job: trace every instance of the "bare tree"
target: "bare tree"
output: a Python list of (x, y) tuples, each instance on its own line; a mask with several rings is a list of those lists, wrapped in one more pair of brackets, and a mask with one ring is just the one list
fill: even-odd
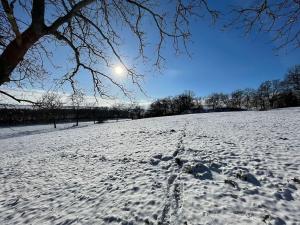
[(230, 27), (236, 27), (244, 30), (246, 34), (253, 32), (261, 32), (270, 33), (272, 36), (272, 41), (277, 45), (277, 49), (280, 49), (284, 47), (291, 48), (300, 48), (300, 29), (299, 25), (300, 19), (300, 0), (278, 0), (274, 1), (270, 0), (256, 0), (252, 1), (244, 1), (233, 6), (232, 5), (231, 22), (225, 26)]
[(259, 99), (260, 105), (260, 109), (265, 110), (269, 108), (270, 106), (271, 91), (272, 85), (270, 81), (269, 81), (262, 82), (257, 91)]
[(63, 105), (63, 104), (59, 95), (55, 93), (50, 93), (50, 92), (45, 94), (38, 100), (36, 105), (41, 109), (43, 109), (49, 115), (53, 122), (54, 128), (56, 128), (56, 114), (59, 108), (60, 109)]
[(201, 104), (200, 105), (200, 99), (199, 102), (196, 102), (194, 96), (196, 95), (191, 91), (185, 91), (185, 92), (181, 94), (174, 97), (165, 97), (167, 98), (158, 99), (151, 103), (149, 108), (148, 113), (151, 116), (161, 116), (174, 115), (178, 114), (187, 113), (191, 110), (192, 110), (194, 106), (196, 106), (200, 108)]
[(258, 95), (259, 93), (262, 109), (270, 108), (274, 108), (276, 105), (277, 99), (279, 96), (279, 92), (280, 94), (282, 84), (281, 84), (280, 80), (269, 80), (264, 82), (259, 86), (258, 91)]
[(223, 107), (228, 108), (226, 107), (230, 107), (231, 103), (231, 99), (230, 99), (228, 94), (220, 93), (219, 94), (219, 103), (221, 108)]
[(213, 93), (205, 99), (205, 103), (214, 110), (219, 107), (220, 104), (219, 99), (219, 94), (217, 93)]
[(212, 93), (211, 95), (206, 98), (205, 103), (214, 110), (222, 108), (227, 107), (230, 105), (229, 98), (230, 97), (226, 94), (222, 93)]
[(280, 80), (278, 79), (274, 80), (272, 80), (270, 81), (271, 85), (270, 91), (269, 102), (271, 108), (274, 108), (278, 106), (276, 106), (279, 95), (282, 88), (282, 84)]
[(255, 107), (255, 100), (256, 90), (251, 88), (247, 88), (243, 90), (243, 95), (242, 104), (245, 108), (249, 110), (250, 109), (254, 107)]
[(129, 107), (130, 116), (132, 120), (134, 119), (138, 119), (142, 118), (143, 115), (145, 110), (137, 103), (132, 103)]
[[(128, 109), (125, 104), (121, 103), (117, 103), (113, 105), (110, 110), (111, 110), (111, 113), (114, 118), (118, 123), (119, 119), (124, 118), (124, 114), (124, 113), (129, 114)], [(128, 118), (129, 116), (127, 117), (127, 115), (125, 117)]]
[(244, 94), (243, 90), (239, 89), (234, 91), (231, 93), (231, 99), (232, 107), (240, 109), (242, 106), (242, 102), (244, 95)]
[(175, 97), (173, 100), (176, 105), (177, 111), (179, 114), (184, 112), (190, 110), (194, 104), (194, 97), (195, 95), (193, 91), (187, 90), (183, 93)]
[[(70, 49), (72, 53), (69, 57), (74, 66), (71, 70), (61, 76), (59, 85), (69, 81), (72, 88), (76, 91), (76, 75), (81, 71), (86, 71), (90, 76), (93, 82), (94, 94), (98, 93), (102, 96), (109, 95), (105, 89), (107, 81), (115, 85), (126, 95), (131, 95), (126, 87), (112, 77), (110, 73), (112, 64), (115, 60), (124, 67), (130, 80), (141, 89), (140, 83), (143, 76), (137, 72), (134, 66), (127, 65), (123, 56), (120, 52), (120, 47), (124, 30), (128, 31), (134, 36), (139, 56), (138, 57), (148, 63), (152, 63), (159, 68), (164, 60), (162, 49), (167, 40), (171, 39), (176, 52), (185, 47), (190, 34), (189, 27), (189, 21), (192, 16), (203, 16), (208, 13), (215, 19), (218, 13), (210, 9), (206, 0), (191, 0), (187, 1), (179, 0), (164, 1), (144, 0), (62, 0), (55, 1), (51, 0), (1, 0), (0, 11), (0, 86), (9, 83), (15, 83), (20, 86), (25, 83), (33, 84), (45, 76), (49, 75), (45, 65), (45, 58), (51, 61), (53, 53), (45, 43), (52, 43), (59, 44)], [(158, 37), (155, 50), (155, 55), (153, 62), (153, 53), (148, 59), (145, 49), (148, 45), (146, 38), (149, 30), (156, 30)], [(149, 29), (145, 24), (155, 27)]]
[(84, 98), (84, 93), (80, 90), (75, 90), (77, 91), (73, 93), (70, 97), (72, 104), (73, 107), (75, 111), (76, 117), (76, 124), (74, 125), (78, 126), (79, 122), (79, 109), (82, 104), (83, 104), (85, 99)]
[(281, 97), (283, 97), (282, 105), (284, 106), (288, 105), (289, 106), (299, 106), (300, 104), (300, 65), (296, 65), (288, 70), (287, 74), (286, 74), (284, 79), (281, 83)]
[(294, 91), (296, 91), (300, 98), (300, 65), (293, 66), (295, 67), (290, 68), (285, 77), (284, 81), (289, 89)]
[(195, 95), (194, 100), (194, 108), (197, 110), (203, 110), (202, 99), (202, 97), (198, 96), (196, 97)]

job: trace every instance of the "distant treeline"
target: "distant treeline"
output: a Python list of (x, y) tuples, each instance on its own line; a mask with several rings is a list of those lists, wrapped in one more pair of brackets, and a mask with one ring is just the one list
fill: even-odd
[(199, 113), (203, 112), (253, 110), (265, 110), (277, 108), (300, 106), (300, 64), (289, 70), (282, 80), (269, 80), (264, 82), (256, 89), (247, 88), (242, 90), (238, 89), (229, 94), (221, 93), (213, 93), (206, 97), (196, 97), (192, 91), (187, 91), (177, 96), (158, 99), (151, 103), (148, 109), (144, 109), (135, 103), (129, 106), (121, 105), (116, 105), (112, 107), (85, 107), (81, 106), (83, 101), (80, 95), (72, 96), (73, 107), (64, 107), (58, 95), (52, 93), (44, 95), (39, 101), (36, 106), (29, 108), (11, 107), (3, 106), (0, 109), (0, 125), (34, 124), (35, 123), (53, 123), (55, 128), (57, 122), (64, 122), (75, 121), (77, 126), (79, 121), (89, 121), (100, 122), (111, 119), (122, 119), (126, 118), (137, 119), (149, 117), (153, 117), (184, 114), (187, 113)]
[(181, 95), (159, 99), (155, 101), (151, 104), (147, 114), (151, 116), (157, 116), (174, 115), (192, 112), (202, 112), (244, 110), (265, 110), (277, 108), (300, 106), (300, 64), (288, 70), (283, 80), (269, 80), (264, 82), (256, 89), (249, 88), (236, 90), (229, 94), (223, 93), (213, 93), (206, 97), (195, 97), (192, 91), (187, 91)]
[(52, 109), (40, 108), (22, 108), (14, 107), (16, 108), (8, 107), (0, 108), (0, 125), (13, 125), (28, 124), (49, 123), (53, 123), (55, 127), (57, 122), (76, 122), (77, 126), (79, 121), (87, 121), (102, 122), (106, 120), (113, 119), (119, 120), (125, 118), (137, 118), (137, 116), (127, 109), (123, 109), (118, 107), (114, 107), (110, 108), (106, 107), (84, 107), (75, 109), (70, 107), (65, 107)]

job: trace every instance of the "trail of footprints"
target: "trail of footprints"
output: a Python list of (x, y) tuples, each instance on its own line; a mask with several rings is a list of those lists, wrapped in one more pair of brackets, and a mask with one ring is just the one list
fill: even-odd
[[(243, 181), (253, 186), (257, 187), (261, 186), (260, 182), (250, 173), (247, 168), (238, 167), (236, 165), (231, 168), (221, 169), (223, 163), (218, 163), (218, 161), (223, 159), (221, 157), (217, 160), (210, 157), (211, 152), (206, 152), (190, 149), (186, 149), (183, 142), (184, 138), (186, 135), (186, 126), (183, 127), (176, 149), (171, 156), (164, 156), (160, 154), (153, 157), (154, 160), (150, 163), (155, 166), (163, 162), (168, 163), (168, 165), (161, 166), (167, 171), (168, 176), (165, 194), (165, 198), (161, 213), (161, 214), (158, 218), (158, 225), (171, 225), (188, 224), (182, 212), (183, 208), (183, 202), (184, 186), (182, 179), (185, 173), (193, 174), (195, 178), (202, 180), (208, 179), (213, 180), (212, 171), (220, 175), (217, 180), (225, 185), (231, 186), (238, 191), (241, 191), (237, 181)], [(274, 196), (277, 200), (281, 199), (289, 201), (293, 199), (292, 195), (293, 191), (297, 190), (296, 186), (292, 184), (288, 184), (283, 186)], [(269, 220), (281, 221), (280, 217), (274, 217), (266, 213), (260, 220), (264, 223), (271, 221)], [(188, 160), (184, 160), (189, 154), (193, 155), (193, 166), (189, 167), (189, 163)], [(293, 183), (300, 183), (300, 180), (296, 179)], [(249, 190), (243, 188), (243, 191), (249, 192)], [(199, 153), (201, 152), (201, 159), (199, 159)], [(234, 163), (229, 160), (227, 163)]]
[(183, 197), (182, 199), (183, 191), (183, 184), (181, 181), (182, 165), (180, 162), (179, 156), (185, 155), (186, 151), (183, 144), (183, 139), (185, 136), (186, 128), (184, 127), (175, 151), (173, 152), (173, 156), (169, 159), (171, 162), (168, 167), (171, 172), (167, 181), (166, 194), (165, 200), (162, 212), (158, 222), (158, 225), (180, 224), (182, 214), (181, 213), (183, 202)]

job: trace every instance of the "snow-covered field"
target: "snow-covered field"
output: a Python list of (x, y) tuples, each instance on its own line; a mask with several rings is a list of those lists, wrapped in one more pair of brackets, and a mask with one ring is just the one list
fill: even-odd
[[(78, 127), (73, 125), (76, 123), (64, 123), (60, 124), (57, 124), (56, 130), (53, 126), (53, 124), (41, 125), (29, 126), (31, 125), (23, 126), (10, 126), (0, 127), (0, 140), (3, 139), (16, 137), (29, 135), (36, 134), (52, 132), (54, 131), (61, 130), (76, 128)], [(83, 123), (79, 123), (79, 127), (87, 126), (88, 125), (93, 123), (91, 122), (85, 122)]]
[[(30, 126), (31, 125), (23, 126), (10, 126), (0, 127), (0, 140), (3, 139), (14, 137), (24, 136), (28, 135), (44, 133), (53, 132), (59, 130), (73, 129), (85, 127), (90, 125), (94, 123), (95, 122), (79, 122), (79, 126), (75, 126), (75, 122), (69, 122), (67, 123), (59, 123), (57, 124), (57, 128), (54, 128), (53, 124), (46, 124)], [(121, 119), (119, 120), (107, 120), (101, 123), (111, 123), (128, 121), (130, 119)]]
[(9, 136), (2, 130), (0, 144), (0, 224), (58, 224), (62, 225), (75, 224), (150, 224), (190, 225), (195, 224), (274, 224), (278, 225), (289, 224), (300, 224), (300, 108), (294, 108), (261, 112), (238, 112), (199, 114), (137, 120), (117, 123), (93, 124), (74, 129), (65, 129), (49, 132), (37, 132), (24, 135)]

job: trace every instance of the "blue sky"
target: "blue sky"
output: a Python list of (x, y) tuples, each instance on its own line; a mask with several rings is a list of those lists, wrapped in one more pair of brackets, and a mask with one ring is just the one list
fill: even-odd
[(230, 92), (239, 88), (255, 88), (263, 81), (271, 79), (279, 79), (283, 77), (288, 68), (300, 62), (300, 50), (287, 52), (283, 51), (278, 52), (274, 51), (275, 46), (270, 41), (270, 37), (263, 34), (254, 35), (246, 37), (239, 31), (228, 31), (224, 32), (215, 27), (209, 27), (204, 23), (192, 23), (192, 42), (189, 47), (192, 56), (191, 58), (182, 56), (176, 57), (168, 53), (166, 70), (162, 72), (162, 76), (155, 75), (149, 78), (145, 86), (150, 95), (158, 97), (162, 96), (175, 95), (185, 90), (193, 90), (197, 95), (204, 96), (212, 92)]
[[(147, 72), (151, 66), (150, 64), (141, 64), (137, 65), (138, 69), (145, 74), (145, 80), (143, 86), (147, 96), (137, 91), (135, 95), (137, 100), (151, 101), (152, 99), (176, 95), (181, 93), (186, 90), (193, 90), (197, 96), (206, 96), (213, 92), (222, 92), (229, 93), (236, 89), (243, 88), (256, 88), (262, 82), (266, 80), (277, 79), (281, 79), (289, 67), (300, 63), (300, 50), (274, 52), (275, 46), (270, 42), (271, 38), (268, 34), (255, 34), (245, 37), (242, 32), (237, 30), (221, 31), (221, 21), (217, 22), (216, 26), (212, 26), (209, 18), (206, 18), (191, 22), (190, 27), (192, 35), (191, 41), (188, 46), (192, 58), (184, 54), (176, 56), (170, 43), (166, 43), (163, 53), (166, 60), (164, 67), (160, 72), (156, 71)], [(70, 67), (70, 63), (65, 58), (71, 53), (68, 48), (56, 46), (49, 44), (48, 47), (54, 50), (54, 61), (59, 62), (63, 69), (54, 70), (50, 69), (53, 75), (61, 75), (63, 70)], [(128, 33), (124, 32), (123, 43), (120, 47), (121, 54), (128, 56), (124, 59), (130, 65), (136, 55), (136, 39), (133, 39)], [(84, 89), (88, 90), (88, 94), (92, 95), (91, 88), (91, 82), (86, 73), (79, 73), (78, 80)], [(157, 34), (150, 22), (146, 28), (149, 32), (147, 41), (151, 43), (157, 41)], [(218, 9), (225, 8), (225, 3), (223, 2), (212, 6)], [(115, 90), (114, 86), (110, 86), (108, 89)], [(227, 3), (237, 2), (234, 0), (225, 2)], [(66, 91), (71, 91), (67, 86)], [(121, 95), (118, 97), (124, 99)], [(150, 52), (149, 55), (154, 54)]]

